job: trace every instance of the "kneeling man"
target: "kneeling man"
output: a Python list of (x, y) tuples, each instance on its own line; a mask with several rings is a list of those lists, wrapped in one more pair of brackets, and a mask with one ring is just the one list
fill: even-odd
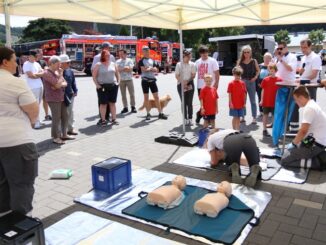
[[(299, 112), (302, 119), (299, 131), (293, 141), (288, 146), (282, 158), (281, 162), (283, 166), (296, 167), (302, 167), (316, 169), (320, 169), (324, 167), (322, 165), (323, 159), (322, 155), (325, 154), (326, 142), (326, 114), (315, 101), (311, 99), (308, 91), (305, 86), (299, 86), (294, 90), (293, 95), (295, 101), (298, 105), (300, 107)], [(306, 159), (312, 159), (312, 161), (308, 160), (306, 164)]]

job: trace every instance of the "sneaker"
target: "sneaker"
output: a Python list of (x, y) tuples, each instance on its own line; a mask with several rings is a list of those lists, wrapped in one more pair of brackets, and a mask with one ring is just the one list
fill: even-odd
[(40, 129), (41, 127), (41, 125), (39, 121), (37, 121), (34, 126), (34, 129)]
[(135, 107), (133, 105), (131, 108), (131, 112), (133, 113), (137, 113), (137, 111)]
[(253, 118), (251, 124), (257, 124), (257, 122), (256, 118)]
[(273, 123), (269, 124), (268, 125), (267, 123), (266, 128), (272, 128), (273, 127)]
[(151, 117), (150, 113), (147, 113), (145, 120), (147, 121), (151, 119)]
[(160, 119), (167, 120), (168, 118), (165, 114), (161, 113), (160, 113), (158, 117)]
[(232, 182), (238, 184), (243, 184), (243, 181), (240, 174), (240, 167), (238, 163), (233, 163), (230, 167), (231, 172), (232, 176)]
[(52, 119), (51, 115), (47, 115), (46, 117), (45, 115), (45, 121), (51, 121)]
[(128, 112), (128, 108), (126, 107), (125, 106), (121, 112), (121, 114), (127, 113)]
[(266, 128), (264, 131), (263, 129), (263, 136), (267, 137), (271, 137), (271, 136), (267, 130)]
[(245, 123), (246, 121), (244, 117), (243, 116), (240, 120), (240, 123)]
[(193, 124), (192, 119), (188, 119), (188, 126), (193, 126)]
[(249, 187), (253, 188), (256, 185), (257, 179), (261, 174), (261, 168), (258, 164), (256, 165), (252, 165), (254, 166), (250, 167), (250, 175), (245, 179), (245, 183), (244, 184)]

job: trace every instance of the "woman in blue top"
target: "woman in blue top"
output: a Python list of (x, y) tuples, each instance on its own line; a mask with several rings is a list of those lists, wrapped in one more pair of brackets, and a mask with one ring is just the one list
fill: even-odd
[[(259, 63), (260, 73), (256, 83), (256, 91), (258, 96), (258, 100), (260, 103), (261, 99), (261, 91), (262, 91), (261, 87), (261, 83), (264, 78), (268, 76), (269, 72), (268, 73), (268, 66), (270, 62), (271, 64), (272, 58), (272, 54), (268, 52), (266, 52), (263, 57), (264, 62), (260, 64)], [(262, 117), (263, 113), (262, 106), (259, 106), (260, 117), (261, 115)]]

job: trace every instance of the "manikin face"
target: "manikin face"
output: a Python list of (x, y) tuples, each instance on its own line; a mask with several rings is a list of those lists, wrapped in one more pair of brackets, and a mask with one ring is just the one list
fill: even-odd
[(222, 181), (218, 186), (217, 191), (221, 193), (223, 193), (228, 197), (230, 197), (232, 193), (232, 188), (230, 183), (226, 181)]

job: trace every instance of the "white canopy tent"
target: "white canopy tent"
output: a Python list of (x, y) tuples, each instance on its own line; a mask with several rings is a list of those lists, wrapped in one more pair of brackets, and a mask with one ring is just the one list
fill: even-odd
[[(180, 38), (180, 43), (182, 43), (182, 30), (237, 26), (262, 25), (294, 24), (303, 23), (321, 23), (326, 22), (326, 0), (289, 0), (285, 1), (281, 0), (0, 0), (0, 13), (5, 13), (6, 27), (7, 46), (11, 46), (10, 29), (10, 15), (15, 15), (39, 17), (80, 21), (86, 21), (104, 23), (113, 23), (118, 24), (159, 28), (174, 29), (179, 30)], [(184, 123), (183, 122), (183, 128), (185, 132)], [(180, 51), (182, 54), (182, 47)]]

